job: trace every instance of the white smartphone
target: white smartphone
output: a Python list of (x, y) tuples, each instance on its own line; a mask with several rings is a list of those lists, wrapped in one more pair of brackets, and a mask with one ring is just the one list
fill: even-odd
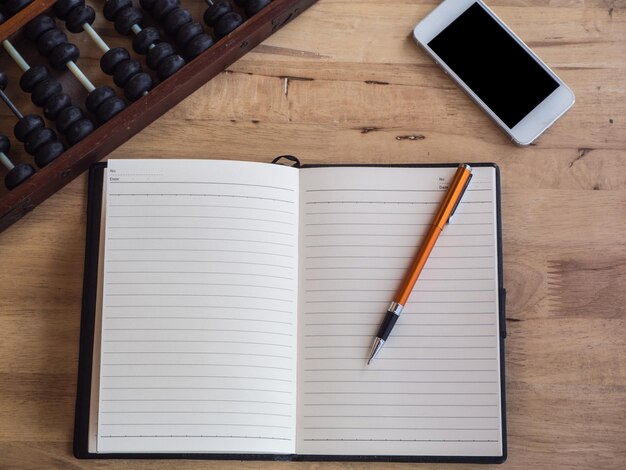
[(574, 93), (480, 0), (445, 0), (414, 28), (414, 38), (478, 105), (519, 145), (527, 145), (531, 143), (569, 109), (575, 103)]

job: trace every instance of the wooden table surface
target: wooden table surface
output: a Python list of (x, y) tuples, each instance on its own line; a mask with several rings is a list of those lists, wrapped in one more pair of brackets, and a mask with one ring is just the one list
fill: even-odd
[[(626, 469), (626, 91), (626, 2), (622, 0), (494, 0), (487, 3), (574, 89), (578, 100), (573, 109), (530, 148), (515, 148), (408, 37), (412, 27), (438, 3), (431, 0), (321, 0), (308, 11), (115, 152), (112, 157), (169, 157), (241, 159), (267, 162), (277, 154), (296, 154), (306, 163), (379, 163), (496, 161), (502, 172), (504, 262), (508, 302), (507, 308), (506, 373), (509, 457), (503, 468)], [(255, 469), (285, 468), (342, 470), (414, 468), (405, 464), (310, 463), (286, 464), (249, 462), (78, 461), (71, 455), (83, 269), (87, 177), (83, 175), (0, 236), (0, 469), (102, 468)], [(98, 70), (95, 52), (80, 59), (96, 74)], [(3, 109), (2, 128), (8, 129), (10, 118)], [(415, 465), (420, 468), (449, 468), (444, 465)]]

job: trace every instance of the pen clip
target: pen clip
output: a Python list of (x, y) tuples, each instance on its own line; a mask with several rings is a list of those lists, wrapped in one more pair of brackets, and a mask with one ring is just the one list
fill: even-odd
[(464, 194), (468, 187), (470, 182), (473, 177), (474, 176), (471, 172), (460, 194), (458, 199), (455, 204), (446, 223), (446, 224), (450, 223), (450, 221), (454, 215), (462, 199)]

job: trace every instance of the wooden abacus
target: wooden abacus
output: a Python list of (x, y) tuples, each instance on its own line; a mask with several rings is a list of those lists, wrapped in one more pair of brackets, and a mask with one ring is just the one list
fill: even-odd
[[(32, 155), (39, 168), (34, 172), (28, 169), (32, 160), (17, 164), (7, 185), (12, 188), (0, 191), (0, 231), (4, 230), (61, 188), (207, 82), (315, 2), (317, 0), (204, 0), (207, 6), (202, 27), (177, 0), (140, 0), (141, 8), (130, 0), (57, 0), (30, 0), (0, 0), (8, 17), (0, 26), (0, 42), (24, 73), (18, 85), (15, 81), (7, 86), (15, 93), (30, 92), (32, 102), (44, 108), (33, 108), (33, 114), (22, 116), (5, 94), (0, 95), (19, 119), (14, 136), (25, 143), (26, 151)], [(73, 34), (83, 29), (104, 53), (100, 68), (118, 85), (95, 87), (75, 63), (75, 47), (60, 30), (62, 24)], [(144, 72), (140, 62), (119, 48), (109, 48), (92, 27), (90, 3), (98, 16), (103, 10), (107, 20), (114, 21), (116, 31), (133, 37), (131, 46), (137, 54), (147, 54), (146, 62), (152, 73)], [(49, 76), (44, 66), (29, 65), (20, 54), (36, 55), (38, 51), (55, 69), (67, 69), (77, 77), (77, 81), (63, 81), (63, 90), (53, 76)], [(141, 9), (157, 28), (140, 26)], [(1, 163), (10, 170), (13, 164), (3, 153)], [(88, 93), (84, 111), (79, 95)], [(51, 136), (50, 132), (55, 123), (60, 135)], [(44, 114), (49, 122), (44, 125), (38, 114)], [(6, 87), (6, 75), (0, 78)], [(12, 134), (0, 129), (0, 134)]]

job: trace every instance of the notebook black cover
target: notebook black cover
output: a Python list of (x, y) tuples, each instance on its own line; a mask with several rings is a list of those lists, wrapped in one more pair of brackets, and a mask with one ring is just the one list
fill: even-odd
[[(500, 373), (503, 455), (492, 457), (458, 456), (403, 456), (319, 455), (287, 454), (240, 454), (206, 453), (90, 453), (88, 447), (91, 387), (99, 252), (103, 181), (106, 162), (94, 164), (90, 169), (88, 183), (87, 225), (80, 336), (79, 357), (73, 450), (74, 457), (82, 459), (171, 459), (226, 460), (291, 461), (336, 461), (391, 462), (472, 463), (492, 464), (505, 462), (507, 458), (505, 376), (506, 300), (506, 291), (504, 287), (502, 249), (501, 204), (500, 169), (495, 163), (469, 163), (473, 167), (493, 167), (496, 172), (497, 243), (500, 326)], [(297, 158), (290, 156), (289, 161), (294, 162), (293, 166), (301, 169), (327, 167), (396, 167), (417, 168), (456, 167), (458, 164), (364, 164), (360, 165), (350, 164), (319, 164), (301, 165)], [(273, 161), (278, 163), (280, 157)]]

